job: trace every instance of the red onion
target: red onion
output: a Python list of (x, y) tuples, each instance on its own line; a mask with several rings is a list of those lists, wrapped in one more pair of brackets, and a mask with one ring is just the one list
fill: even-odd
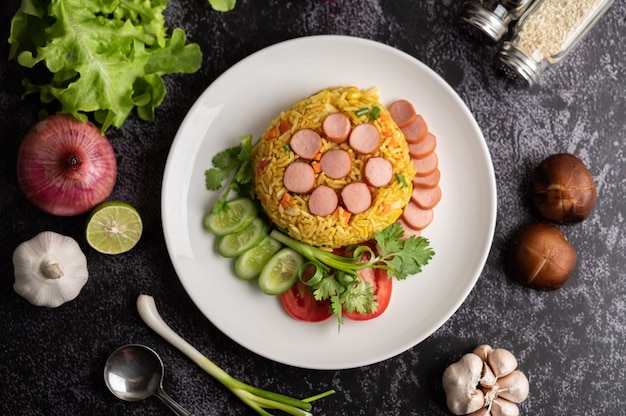
[(114, 151), (107, 138), (101, 134), (96, 126), (89, 122), (82, 122), (69, 115), (52, 115), (36, 124), (24, 139), (20, 146), (17, 162), (17, 176), (19, 185), (26, 198), (41, 210), (54, 215), (69, 216), (85, 213), (107, 199), (113, 189), (117, 175), (117, 166)]

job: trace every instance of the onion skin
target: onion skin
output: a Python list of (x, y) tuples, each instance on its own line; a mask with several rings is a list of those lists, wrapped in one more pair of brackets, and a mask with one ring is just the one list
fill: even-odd
[(82, 122), (69, 115), (51, 115), (35, 125), (22, 141), (17, 157), (17, 177), (20, 188), (27, 200), (43, 211), (56, 216), (73, 216), (87, 212), (108, 198), (112, 191), (117, 177), (117, 164), (113, 149), (107, 138), (101, 134), (98, 128), (90, 122)]

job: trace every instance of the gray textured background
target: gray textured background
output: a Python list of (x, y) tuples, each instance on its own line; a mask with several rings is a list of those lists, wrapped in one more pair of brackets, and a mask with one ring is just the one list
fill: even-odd
[[(480, 343), (506, 348), (516, 355), (531, 384), (530, 398), (521, 405), (522, 415), (619, 415), (626, 409), (626, 250), (625, 226), (626, 50), (622, 40), (626, 30), (626, 2), (619, 0), (568, 58), (545, 74), (538, 89), (531, 91), (518, 90), (496, 73), (492, 65), (495, 47), (480, 46), (468, 39), (455, 24), (461, 1), (287, 1), (239, 0), (235, 10), (224, 15), (211, 10), (205, 0), (172, 0), (166, 12), (168, 26), (184, 28), (190, 41), (199, 43), (204, 53), (203, 67), (196, 74), (167, 77), (168, 94), (153, 124), (130, 118), (120, 130), (112, 129), (108, 134), (118, 159), (119, 179), (111, 198), (129, 201), (141, 211), (146, 228), (141, 243), (128, 254), (114, 257), (99, 255), (88, 248), (82, 237), (85, 217), (59, 218), (44, 215), (23, 199), (16, 182), (15, 160), (20, 139), (36, 121), (39, 104), (34, 98), (22, 102), (20, 81), (26, 72), (14, 62), (7, 63), (8, 46), (4, 40), (0, 46), (0, 128), (3, 146), (0, 167), (0, 415), (169, 415), (169, 411), (155, 399), (142, 403), (125, 403), (109, 394), (102, 381), (102, 367), (110, 351), (127, 342), (144, 342), (158, 350), (167, 366), (165, 389), (199, 415), (248, 415), (253, 413), (144, 325), (135, 312), (135, 296), (144, 290), (167, 303), (162, 316), (187, 339), (206, 339), (203, 350), (226, 371), (250, 383), (301, 397), (333, 387), (339, 393), (315, 404), (316, 415), (447, 415), (440, 379), (445, 367)], [(345, 371), (310, 371), (281, 365), (254, 355), (228, 339), (200, 314), (184, 292), (169, 261), (160, 224), (160, 185), (167, 154), (179, 124), (201, 91), (225, 70), (249, 54), (281, 40), (315, 34), (346, 34), (377, 40), (413, 55), (443, 77), (465, 101), (481, 127), (492, 155), (498, 187), (498, 216), (491, 254), (476, 287), (453, 317), (423, 343), (382, 363)], [(561, 228), (579, 252), (578, 266), (568, 284), (560, 291), (541, 293), (521, 287), (503, 273), (502, 253), (513, 230), (536, 219), (527, 202), (528, 174), (544, 157), (557, 152), (576, 153), (589, 167), (598, 188), (598, 203), (592, 216), (583, 223)], [(80, 297), (53, 311), (32, 306), (13, 292), (12, 252), (18, 244), (46, 229), (76, 237), (87, 254), (91, 276)], [(18, 0), (7, 0), (1, 7), (0, 39), (8, 39), (10, 18), (20, 5)]]

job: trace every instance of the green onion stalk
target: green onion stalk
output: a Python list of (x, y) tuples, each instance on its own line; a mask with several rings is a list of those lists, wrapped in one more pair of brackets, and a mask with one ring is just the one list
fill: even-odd
[(377, 232), (371, 244), (375, 243), (376, 253), (370, 244), (351, 246), (346, 249), (347, 256), (342, 256), (326, 251), (314, 246), (295, 240), (275, 229), (270, 233), (271, 237), (299, 253), (310, 261), (318, 269), (319, 275), (332, 269), (350, 277), (357, 276), (358, 271), (368, 267), (384, 269), (390, 276), (394, 276), (399, 280), (403, 280), (409, 275), (420, 273), (423, 266), (427, 264), (435, 253), (429, 246), (429, 241), (425, 238), (412, 236), (404, 239), (404, 231), (400, 224), (396, 222), (382, 231)]
[(312, 416), (312, 407), (311, 402), (325, 397), (334, 393), (334, 390), (329, 390), (321, 394), (300, 400), (292, 397), (254, 387), (235, 379), (206, 357), (170, 328), (161, 317), (158, 312), (153, 296), (142, 294), (137, 298), (137, 309), (143, 321), (158, 334), (184, 354), (202, 369), (221, 383), (244, 402), (248, 406), (253, 409), (259, 414), (265, 416), (273, 415), (264, 409), (276, 409), (295, 416)]
[(386, 266), (381, 257), (376, 255), (372, 249), (366, 245), (361, 245), (350, 247), (348, 249), (349, 256), (342, 256), (293, 239), (277, 230), (272, 230), (271, 237), (297, 252), (310, 261), (305, 266), (311, 265), (316, 267), (316, 273), (306, 283), (311, 286), (317, 284), (323, 277), (328, 275), (334, 269), (335, 275), (344, 286), (354, 283), (359, 275), (359, 271), (369, 267), (385, 269), (390, 272), (394, 271)]

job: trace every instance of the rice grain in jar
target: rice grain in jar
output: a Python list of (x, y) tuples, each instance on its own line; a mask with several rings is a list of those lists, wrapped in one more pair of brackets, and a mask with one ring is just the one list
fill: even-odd
[(615, 0), (535, 0), (521, 17), (512, 30), (510, 40), (505, 41), (497, 56), (500, 68), (513, 80), (520, 84), (531, 87), (535, 85), (545, 70), (557, 63), (570, 51), (608, 9)]

